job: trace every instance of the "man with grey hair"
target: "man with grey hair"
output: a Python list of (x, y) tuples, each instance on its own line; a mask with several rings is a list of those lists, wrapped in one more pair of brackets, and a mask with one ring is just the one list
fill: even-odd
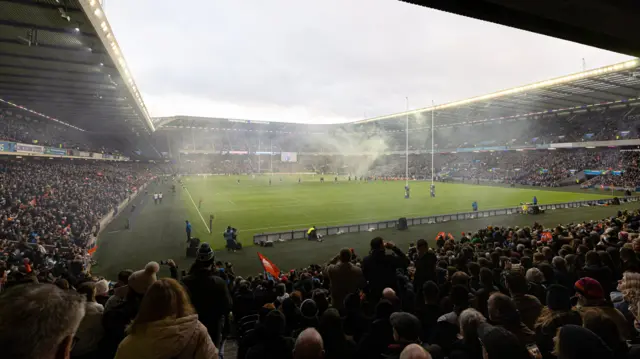
[(308, 328), (302, 331), (296, 340), (293, 352), (293, 359), (323, 359), (325, 354), (323, 341), (321, 336), (317, 330), (313, 328)]
[(75, 333), (85, 313), (85, 298), (74, 291), (64, 290), (49, 284), (29, 284), (13, 287), (0, 295), (0, 347), (2, 351), (3, 357), (14, 359), (69, 359)]

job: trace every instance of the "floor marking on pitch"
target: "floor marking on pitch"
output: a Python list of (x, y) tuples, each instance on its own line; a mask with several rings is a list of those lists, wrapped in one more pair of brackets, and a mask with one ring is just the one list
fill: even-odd
[(197, 206), (192, 197), (190, 193), (186, 187), (184, 187), (184, 188), (190, 199), (194, 207), (198, 213), (203, 223), (207, 229), (209, 233), (211, 233), (211, 229), (208, 226), (205, 220)]

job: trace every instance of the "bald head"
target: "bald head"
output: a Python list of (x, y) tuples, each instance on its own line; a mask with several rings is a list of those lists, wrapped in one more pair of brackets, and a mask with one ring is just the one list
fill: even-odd
[(293, 355), (293, 359), (320, 359), (324, 358), (324, 349), (322, 337), (316, 329), (312, 328), (308, 328), (302, 331), (296, 340)]
[(399, 359), (431, 359), (431, 356), (424, 348), (417, 344), (410, 344), (404, 348), (400, 355)]
[(391, 288), (385, 288), (382, 293), (383, 297), (383, 298), (391, 300), (395, 298), (396, 296), (396, 295), (395, 291)]

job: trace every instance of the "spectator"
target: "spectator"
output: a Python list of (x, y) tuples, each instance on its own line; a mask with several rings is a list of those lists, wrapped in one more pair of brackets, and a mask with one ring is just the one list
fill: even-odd
[(73, 346), (74, 336), (81, 322), (85, 312), (85, 298), (73, 291), (64, 290), (49, 284), (32, 284), (17, 286), (8, 290), (0, 296), (0, 346), (3, 357), (14, 359), (58, 358), (69, 358)]
[[(165, 278), (154, 282), (145, 294), (136, 317), (127, 329), (127, 337), (119, 344), (115, 359), (138, 358), (177, 358), (181, 359), (194, 358), (212, 359), (218, 357), (218, 351), (208, 334), (206, 327), (200, 322), (186, 292), (176, 280), (169, 278)], [(133, 284), (129, 278), (129, 285)]]
[(132, 270), (123, 270), (118, 273), (118, 280), (114, 286), (113, 291), (113, 295), (111, 295), (104, 306), (106, 311), (120, 303), (124, 302), (129, 289), (128, 284), (128, 280), (133, 272)]
[(159, 266), (157, 262), (149, 262), (145, 267), (145, 269), (133, 272), (128, 280), (127, 293), (124, 301), (104, 311), (103, 315), (104, 337), (101, 350), (106, 357), (113, 357), (120, 343), (126, 336), (126, 328), (137, 315), (143, 298), (148, 289), (157, 279), (156, 274), (159, 270)]
[[(196, 260), (190, 269), (188, 275), (182, 279), (182, 282), (189, 292), (191, 300), (200, 320), (206, 327), (216, 347), (221, 346), (223, 325), (226, 317), (232, 307), (232, 302), (229, 290), (225, 281), (218, 275), (218, 271), (213, 267), (215, 260), (213, 251), (208, 243), (202, 243), (197, 252)], [(169, 264), (172, 277), (177, 279), (178, 275), (177, 267), (172, 260)]]
[(582, 325), (582, 318), (578, 312), (572, 310), (570, 301), (571, 291), (565, 287), (560, 285), (552, 285), (548, 288), (547, 297), (547, 306), (543, 308), (541, 314), (538, 318), (535, 325), (536, 338), (536, 342), (544, 359), (550, 359), (554, 358), (552, 353), (554, 349), (553, 339), (556, 335), (557, 329), (564, 325)]
[(469, 291), (464, 286), (460, 285), (454, 285), (451, 291), (450, 299), (453, 306), (453, 311), (446, 314), (438, 318), (438, 322), (445, 321), (451, 324), (458, 326), (458, 317), (460, 313), (469, 307)]
[[(369, 285), (369, 298), (370, 302), (376, 303), (381, 297), (383, 289), (388, 287), (397, 290), (396, 269), (404, 269), (409, 265), (409, 261), (405, 254), (391, 242), (385, 242), (381, 237), (377, 237), (371, 240), (371, 252), (363, 261), (363, 273)], [(394, 254), (386, 254), (385, 249), (391, 250)]]
[(422, 330), (420, 320), (412, 314), (401, 312), (395, 312), (390, 317), (390, 322), (393, 329), (393, 335), (394, 343), (389, 345), (386, 351), (385, 358), (398, 358), (405, 347), (411, 344), (421, 344), (419, 336)]
[(400, 359), (431, 359), (431, 355), (422, 346), (415, 344), (410, 344), (400, 353)]
[(635, 331), (633, 323), (634, 323), (636, 316), (640, 309), (640, 273), (630, 272), (625, 272), (619, 283), (618, 288), (622, 295), (622, 301), (614, 304), (615, 308), (619, 310), (624, 315), (627, 320), (627, 329), (629, 333), (633, 333)]
[(102, 320), (104, 307), (96, 301), (96, 283), (90, 282), (86, 282), (79, 285), (77, 290), (79, 294), (84, 295), (86, 299), (85, 306), (85, 314), (75, 335), (77, 342), (72, 351), (72, 357), (77, 358), (88, 358), (95, 357), (99, 348), (99, 344), (104, 334), (104, 330), (102, 326)]
[(596, 308), (601, 310), (612, 319), (621, 330), (621, 333), (625, 339), (630, 337), (630, 333), (627, 332), (627, 323), (623, 314), (612, 306), (605, 298), (603, 289), (599, 282), (592, 278), (585, 277), (578, 280), (574, 286), (578, 299), (577, 307), (582, 316), (584, 315), (584, 311), (590, 308)]
[(493, 326), (486, 323), (481, 323), (478, 327), (478, 338), (483, 347), (484, 359), (528, 359), (525, 348), (514, 334), (506, 329), (498, 326)]
[(439, 301), (439, 289), (436, 283), (432, 281), (424, 282), (422, 289), (423, 296), (425, 303), (423, 307), (418, 306), (418, 316), (422, 324), (422, 333), (421, 338), (426, 341), (430, 339), (433, 333), (436, 323), (442, 312), (438, 303)]
[(480, 278), (481, 288), (476, 292), (475, 301), (475, 306), (485, 317), (488, 316), (487, 302), (491, 294), (500, 290), (494, 285), (493, 278), (493, 272), (488, 268), (484, 267), (480, 269)]
[(602, 288), (605, 293), (610, 293), (614, 289), (613, 284), (613, 275), (610, 269), (606, 266), (602, 266), (600, 257), (596, 251), (592, 250), (587, 252), (585, 258), (586, 262), (584, 267), (581, 272), (581, 277), (587, 277), (592, 278), (598, 282)]
[(364, 288), (365, 282), (364, 276), (360, 268), (351, 263), (352, 251), (348, 248), (343, 248), (338, 255), (339, 262), (336, 264), (332, 264), (327, 267), (326, 271), (330, 284), (331, 300), (332, 306), (340, 310), (343, 309), (344, 300), (347, 294), (356, 292), (358, 290)]
[(613, 352), (615, 358), (627, 358), (629, 353), (629, 348), (626, 342), (622, 337), (619, 329), (614, 321), (600, 310), (595, 308), (584, 311), (583, 316), (583, 327), (591, 331), (603, 340), (603, 341)]
[(291, 359), (294, 347), (294, 339), (284, 335), (285, 327), (285, 317), (281, 312), (274, 310), (267, 314), (264, 324), (264, 333), (259, 339), (258, 343), (249, 349), (246, 356), (247, 359), (256, 359), (260, 358), (269, 359)]
[(332, 307), (324, 312), (320, 319), (318, 330), (322, 337), (325, 351), (325, 358), (330, 359), (353, 358), (357, 348), (355, 342), (347, 338), (343, 329), (341, 318), (337, 310)]
[(317, 328), (319, 324), (318, 311), (318, 307), (313, 299), (307, 299), (302, 302), (300, 308), (301, 318), (300, 325), (298, 329), (298, 333), (296, 335), (305, 329), (310, 328)]
[(424, 303), (423, 294), (421, 290), (420, 290), (427, 281), (437, 281), (436, 274), (437, 255), (429, 249), (427, 241), (423, 239), (419, 239), (417, 242), (417, 255), (418, 257), (415, 264), (415, 271), (413, 283), (413, 287), (417, 290), (417, 299), (418, 307), (422, 307)]
[(610, 359), (614, 358), (613, 352), (607, 346), (598, 336), (588, 329), (575, 325), (566, 325), (559, 328), (556, 340), (556, 347), (555, 352), (558, 359), (578, 359), (587, 358)]
[(460, 333), (463, 337), (454, 344), (449, 357), (454, 358), (482, 359), (483, 355), (482, 346), (479, 340), (477, 331), (479, 326), (484, 323), (487, 323), (485, 317), (475, 309), (470, 308), (463, 311), (460, 315)]
[(344, 331), (346, 335), (352, 339), (357, 343), (368, 330), (370, 320), (366, 316), (362, 308), (359, 295), (355, 293), (350, 293), (345, 299), (345, 310), (346, 314), (343, 320)]
[[(523, 322), (529, 329), (533, 329), (537, 319), (541, 313), (542, 305), (540, 301), (534, 296), (527, 294), (528, 290), (527, 281), (520, 270), (510, 270), (506, 277), (506, 285), (516, 307), (519, 312)], [(530, 271), (536, 268), (531, 268)]]
[(293, 359), (323, 359), (325, 355), (324, 346), (321, 336), (315, 328), (307, 328), (297, 337), (295, 344), (293, 354)]
[(383, 354), (387, 348), (393, 341), (393, 329), (389, 320), (390, 317), (393, 312), (393, 305), (387, 300), (382, 300), (375, 306), (375, 315), (372, 322), (370, 330), (366, 333), (358, 344), (357, 358), (376, 358)]
[(96, 291), (95, 298), (96, 302), (100, 304), (104, 307), (109, 298), (109, 283), (106, 279), (101, 279), (95, 283), (95, 287)]
[(285, 325), (284, 336), (290, 336), (295, 331), (299, 329), (301, 321), (301, 314), (299, 308), (295, 304), (292, 298), (288, 298), (283, 301), (280, 309), (285, 317)]
[(504, 294), (499, 293), (495, 293), (490, 296), (488, 305), (489, 319), (496, 325), (504, 328), (513, 333), (518, 339), (523, 347), (527, 345), (535, 343), (535, 333), (522, 322), (516, 306), (513, 300)]

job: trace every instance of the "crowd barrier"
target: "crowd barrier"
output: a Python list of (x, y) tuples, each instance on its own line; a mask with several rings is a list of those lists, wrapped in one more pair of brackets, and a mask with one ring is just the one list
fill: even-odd
[[(497, 209), (482, 210), (474, 212), (464, 212), (412, 218), (407, 218), (407, 225), (411, 226), (442, 223), (452, 221), (465, 220), (506, 215), (522, 214), (522, 206), (512, 207)], [(391, 228), (396, 228), (399, 219), (390, 220), (364, 223), (322, 227), (316, 227), (316, 231), (323, 236), (334, 235), (341, 233), (353, 233)], [(307, 228), (287, 231), (255, 234), (253, 238), (254, 244), (258, 245), (267, 241), (285, 241), (306, 238)], [(538, 204), (539, 210), (549, 210), (573, 208), (586, 207), (599, 205), (610, 204), (614, 199), (601, 199), (599, 200), (593, 200), (548, 204)], [(620, 198), (620, 202), (636, 202), (640, 201), (640, 196), (632, 196)]]

